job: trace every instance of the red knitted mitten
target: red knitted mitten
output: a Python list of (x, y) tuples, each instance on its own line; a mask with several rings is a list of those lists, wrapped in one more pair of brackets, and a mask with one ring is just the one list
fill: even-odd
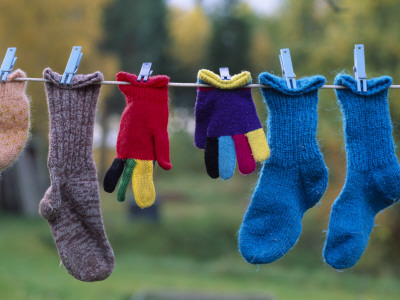
[(169, 170), (172, 166), (170, 162), (169, 151), (169, 142), (167, 129), (169, 112), (168, 107), (168, 87), (169, 77), (164, 75), (149, 77), (148, 82), (138, 82), (136, 75), (124, 72), (120, 72), (116, 75), (117, 81), (128, 81), (132, 83), (131, 85), (119, 85), (119, 88), (126, 98), (127, 105), (122, 114), (117, 142), (117, 155), (105, 176), (103, 185), (106, 192), (113, 192), (122, 173), (122, 178), (118, 188), (117, 197), (118, 201), (124, 201), (127, 187), (130, 180), (132, 177), (132, 186), (137, 204), (142, 208), (150, 206), (154, 203), (155, 197), (155, 192), (153, 180), (153, 161), (157, 160), (158, 164), (165, 170)]

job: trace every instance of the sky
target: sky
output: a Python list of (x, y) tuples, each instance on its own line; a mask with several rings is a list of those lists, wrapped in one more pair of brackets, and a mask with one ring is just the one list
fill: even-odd
[[(244, 2), (248, 3), (254, 10), (257, 14), (272, 15), (278, 10), (282, 2), (281, 0), (241, 0)], [(167, 4), (180, 7), (184, 9), (189, 9), (194, 6), (195, 0), (167, 0)], [(217, 4), (219, 0), (203, 0), (203, 6), (211, 8)]]

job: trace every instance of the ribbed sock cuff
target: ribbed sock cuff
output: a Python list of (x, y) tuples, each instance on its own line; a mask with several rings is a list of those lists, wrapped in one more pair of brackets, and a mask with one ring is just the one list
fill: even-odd
[(301, 79), (296, 81), (297, 85), (297, 89), (288, 89), (286, 80), (268, 73), (262, 73), (259, 77), (260, 83), (270, 86), (270, 88), (262, 88), (262, 93), (269, 109), (268, 121), (267, 125), (268, 129), (267, 133), (268, 143), (271, 151), (270, 162), (275, 162), (286, 165), (291, 165), (312, 160), (322, 156), (319, 150), (316, 139), (316, 135), (318, 118), (317, 108), (318, 100), (318, 90), (325, 82), (325, 78), (321, 76), (315, 76)]
[(355, 79), (348, 75), (340, 74), (335, 78), (335, 84), (345, 86), (349, 89), (336, 91), (337, 97), (342, 109), (344, 117), (344, 127), (348, 165), (352, 168), (360, 170), (365, 170), (382, 166), (392, 163), (396, 161), (394, 146), (392, 136), (392, 128), (387, 97), (388, 95), (388, 89), (392, 82), (391, 78), (386, 76), (367, 80), (367, 92), (361, 92), (357, 91), (357, 83)]
[(93, 133), (96, 107), (100, 91), (101, 85), (96, 83), (103, 80), (103, 75), (99, 72), (87, 75), (76, 75), (72, 80), (71, 85), (66, 85), (60, 84), (61, 76), (47, 68), (44, 72), (44, 78), (52, 82), (44, 84), (45, 86), (50, 117), (50, 145), (48, 162), (49, 166), (64, 167), (80, 167), (88, 165), (92, 166), (93, 157), (92, 150)]

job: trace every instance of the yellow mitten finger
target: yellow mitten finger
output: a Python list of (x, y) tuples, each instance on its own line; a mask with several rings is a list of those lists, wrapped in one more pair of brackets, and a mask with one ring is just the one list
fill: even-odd
[(265, 134), (262, 128), (253, 131), (251, 131), (245, 134), (247, 138), (251, 148), (253, 155), (255, 161), (261, 162), (267, 159), (270, 155), (270, 150), (268, 145), (267, 142)]
[(136, 165), (133, 171), (132, 178), (132, 186), (136, 202), (140, 208), (145, 208), (151, 206), (155, 200), (155, 190), (153, 180), (153, 161), (149, 160), (141, 160), (135, 159)]

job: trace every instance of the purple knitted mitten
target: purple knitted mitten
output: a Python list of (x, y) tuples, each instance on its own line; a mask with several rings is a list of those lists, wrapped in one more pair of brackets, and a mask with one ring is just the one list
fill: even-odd
[(255, 161), (262, 162), (269, 157), (269, 150), (264, 132), (257, 114), (250, 88), (244, 87), (251, 82), (250, 72), (243, 72), (234, 76), (229, 80), (221, 80), (218, 75), (208, 70), (203, 69), (198, 72), (198, 82), (208, 84), (213, 87), (198, 87), (195, 111), (196, 122), (195, 137), (195, 144), (198, 148), (205, 149), (205, 162), (208, 175), (212, 178), (230, 179), (233, 175), (237, 159), (239, 171), (244, 175), (252, 173), (256, 167)]

